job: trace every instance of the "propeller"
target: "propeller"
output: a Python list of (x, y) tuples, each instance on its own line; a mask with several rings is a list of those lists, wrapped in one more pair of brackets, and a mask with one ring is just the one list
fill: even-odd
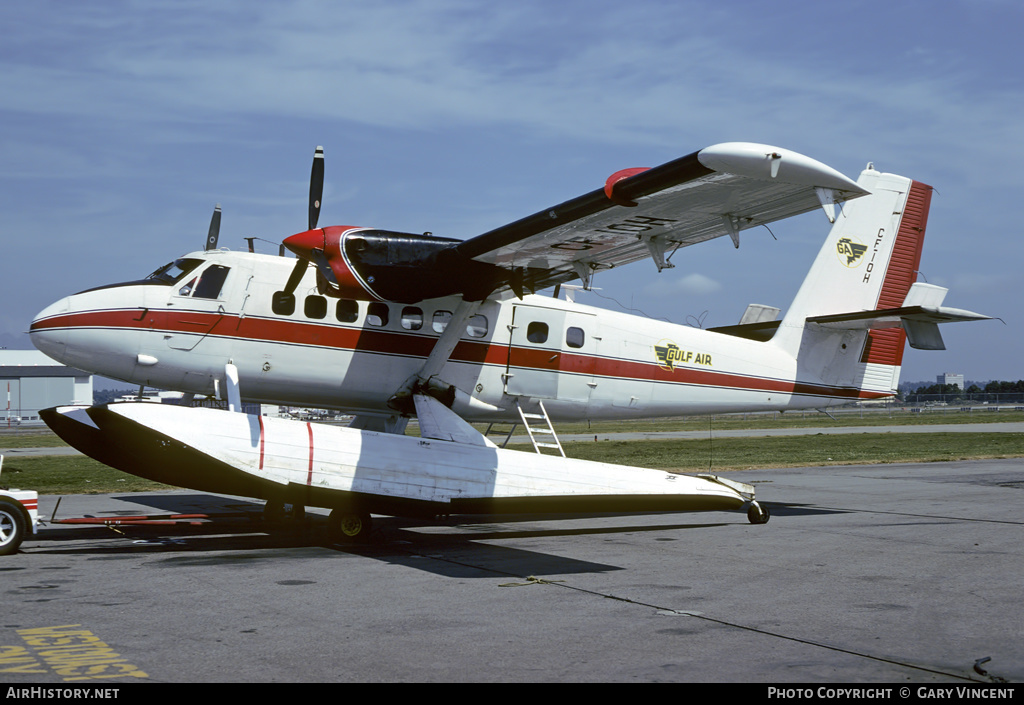
[(321, 206), (324, 178), (324, 154), (322, 146), (317, 146), (312, 166), (310, 181), (308, 230), (314, 229), (317, 225)]
[(298, 285), (308, 266), (308, 261), (299, 258), (289, 277), (283, 290), (285, 294), (292, 294)]
[(207, 238), (204, 250), (209, 251), (217, 248), (222, 213), (220, 204), (217, 204), (212, 215)]
[[(322, 145), (316, 147), (311, 171), (309, 197), (308, 230), (313, 230), (317, 225), (321, 207), (324, 178), (324, 154)], [(287, 295), (293, 294), (301, 279), (310, 263), (307, 259), (299, 257), (286, 283), (283, 293)], [(337, 282), (321, 250), (316, 250), (320, 255), (320, 261), (314, 262), (319, 271), (330, 273), (327, 280)]]
[(322, 249), (315, 249), (311, 251), (311, 258), (318, 271), (319, 275), (336, 288), (338, 288), (339, 284), (336, 276), (333, 271), (325, 254)]

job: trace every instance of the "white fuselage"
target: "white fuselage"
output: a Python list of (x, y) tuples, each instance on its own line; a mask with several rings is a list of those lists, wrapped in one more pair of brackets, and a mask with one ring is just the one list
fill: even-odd
[[(188, 254), (183, 260), (199, 260), (192, 270), (171, 284), (150, 281), (102, 288), (66, 297), (41, 312), (31, 327), (35, 346), (66, 365), (131, 383), (198, 394), (223, 394), (226, 364), (237, 367), (241, 396), (248, 401), (333, 409), (377, 415), (393, 413), (387, 401), (421, 369), (460, 298), (439, 298), (411, 304), (340, 300), (318, 295), (312, 268), (297, 288), (293, 313), (274, 313), (272, 302), (296, 261), (290, 258), (225, 251)], [(605, 419), (735, 411), (822, 407), (879, 394), (799, 378), (795, 356), (771, 344), (576, 304), (555, 298), (530, 295), (523, 298), (488, 299), (479, 308), (438, 377), (462, 392), (453, 408), (468, 420), (493, 420), (515, 412), (515, 403), (541, 401), (555, 419)], [(199, 281), (216, 267), (224, 282), (217, 291), (203, 291)]]

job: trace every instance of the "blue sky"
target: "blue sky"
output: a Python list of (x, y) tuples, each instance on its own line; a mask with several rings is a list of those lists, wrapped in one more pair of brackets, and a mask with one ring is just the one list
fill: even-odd
[[(242, 249), (244, 236), (261, 237), (264, 251), (305, 226), (309, 167), (315, 145), (324, 145), (327, 161), (322, 224), (349, 224), (467, 238), (601, 186), (608, 175), (622, 168), (656, 165), (721, 141), (755, 141), (803, 152), (855, 178), (867, 162), (936, 187), (921, 268), (927, 281), (951, 288), (945, 303), (1005, 320), (944, 326), (947, 352), (907, 351), (903, 380), (929, 380), (941, 372), (964, 373), (968, 379), (1020, 379), (1023, 240), (1016, 208), (1024, 191), (1024, 52), (1019, 47), (1024, 7), (1014, 0), (811, 3), (584, 1), (494, 3), (439, 0), (393, 2), (41, 2), (0, 4), (0, 297), (0, 346), (29, 347), (25, 331), (34, 314), (57, 298), (92, 286), (144, 276), (169, 260), (201, 247), (214, 204), (223, 204), (222, 246)], [(600, 275), (580, 301), (610, 308), (629, 307), (678, 322), (703, 320), (705, 326), (737, 322), (748, 302), (787, 307), (828, 228), (824, 215), (813, 213), (760, 231), (746, 231), (739, 251), (725, 238), (681, 251), (662, 275), (643, 262)]]

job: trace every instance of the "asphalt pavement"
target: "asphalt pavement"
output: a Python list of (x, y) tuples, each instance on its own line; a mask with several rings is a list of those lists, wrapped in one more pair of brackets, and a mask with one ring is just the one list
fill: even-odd
[(773, 516), (767, 525), (750, 525), (742, 512), (638, 515), (454, 517), (443, 523), (378, 516), (368, 545), (339, 546), (326, 539), (323, 513), (310, 510), (304, 522), (264, 525), (258, 502), (186, 491), (101, 495), (41, 497), (40, 510), (47, 517), (109, 519), (143, 514), (156, 521), (168, 513), (217, 515), (178, 523), (113, 526), (49, 523), (15, 555), (0, 558), (4, 603), (0, 632), (0, 681), (9, 684), (44, 683), (103, 685), (135, 683), (488, 682), (626, 682), (998, 684), (1024, 681), (1024, 611), (1020, 600), (1024, 563), (1024, 459), (940, 463), (756, 470), (727, 474), (754, 486)]

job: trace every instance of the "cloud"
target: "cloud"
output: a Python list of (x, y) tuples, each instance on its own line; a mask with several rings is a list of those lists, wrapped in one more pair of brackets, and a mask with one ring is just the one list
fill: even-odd
[(679, 277), (658, 277), (642, 289), (645, 294), (658, 297), (669, 296), (674, 296), (682, 294), (691, 295), (706, 295), (722, 290), (722, 286), (718, 281), (700, 273), (692, 273)]
[[(23, 20), (35, 32), (12, 32), (7, 48), (0, 51), (0, 85), (8, 110), (118, 122), (145, 121), (167, 130), (172, 123), (229, 120), (250, 114), (352, 122), (375, 126), (425, 131), (480, 124), (508, 126), (603, 142), (666, 143), (694, 133), (732, 138), (738, 129), (756, 122), (767, 133), (800, 141), (829, 134), (847, 138), (887, 124), (892, 141), (915, 141), (923, 123), (961, 126), (977, 115), (1005, 114), (1024, 105), (1016, 91), (996, 89), (963, 101), (966, 84), (956, 72), (937, 71), (925, 76), (918, 64), (934, 64), (934, 52), (916, 51), (929, 59), (907, 60), (897, 68), (868, 56), (831, 51), (827, 69), (817, 60), (801, 60), (791, 52), (825, 52), (820, 40), (791, 28), (784, 39), (755, 21), (693, 3), (584, 4), (567, 3), (561, 13), (531, 2), (504, 5), (432, 0), (428, 2), (348, 3), (343, 7), (320, 3), (197, 3), (185, 8), (160, 4), (61, 7), (61, 22), (45, 23), (46, 16)], [(835, 42), (852, 41), (841, 32)]]

